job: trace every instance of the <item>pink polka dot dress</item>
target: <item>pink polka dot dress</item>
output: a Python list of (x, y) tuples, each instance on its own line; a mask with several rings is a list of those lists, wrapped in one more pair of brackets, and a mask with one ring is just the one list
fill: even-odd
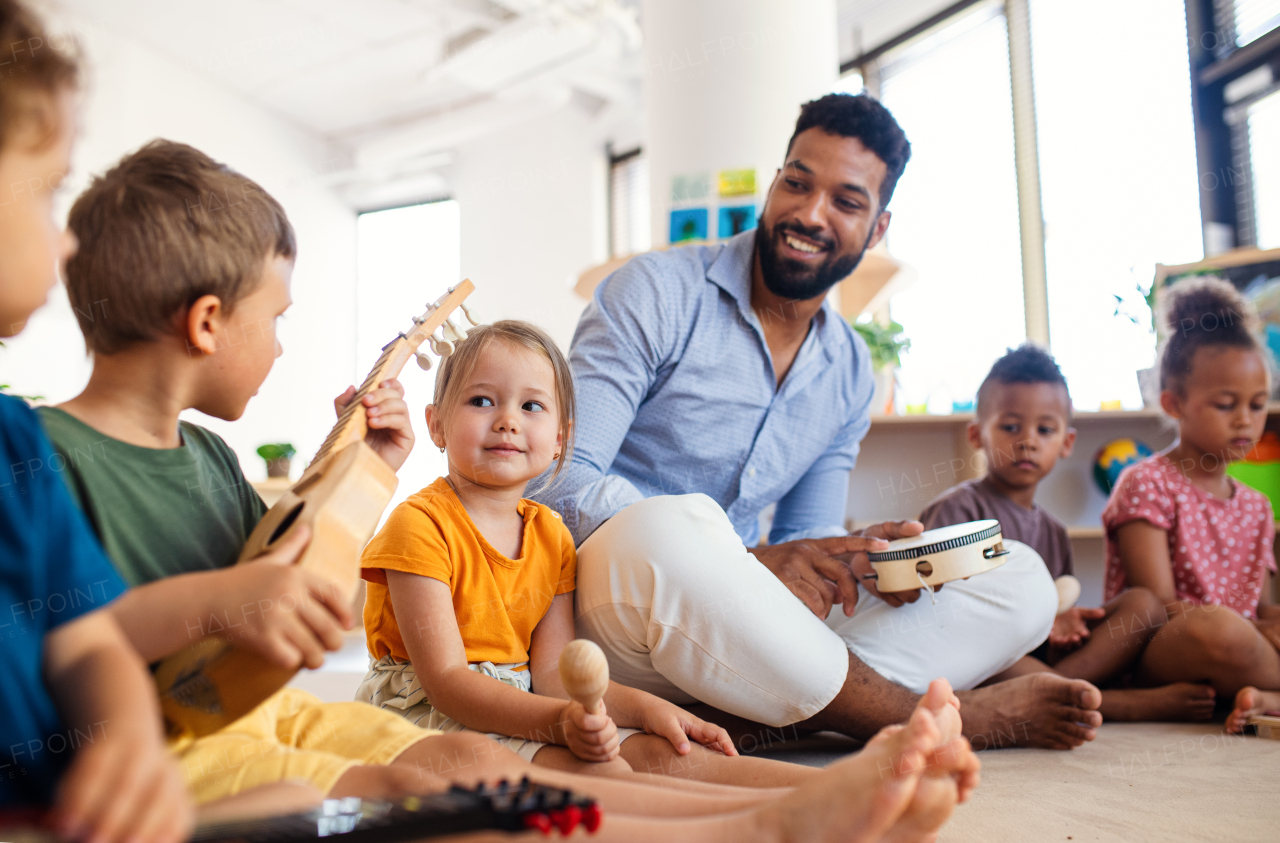
[(1234, 494), (1227, 500), (1220, 500), (1194, 486), (1167, 456), (1155, 455), (1122, 471), (1102, 516), (1106, 539), (1107, 564), (1105, 594), (1109, 601), (1129, 586), (1115, 539), (1116, 529), (1139, 518), (1167, 531), (1177, 598), (1199, 604), (1223, 604), (1247, 618), (1254, 618), (1267, 571), (1276, 572), (1274, 553), (1275, 522), (1269, 500), (1262, 494), (1228, 477)]

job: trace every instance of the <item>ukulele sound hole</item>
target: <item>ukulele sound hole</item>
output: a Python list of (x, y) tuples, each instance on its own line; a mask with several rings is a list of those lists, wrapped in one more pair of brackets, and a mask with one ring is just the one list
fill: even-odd
[(926, 560), (922, 560), (916, 564), (916, 569), (919, 574), (924, 577), (930, 577), (933, 573), (933, 566)]
[(275, 543), (281, 536), (285, 534), (298, 518), (306, 505), (305, 501), (298, 503), (294, 508), (287, 513), (273, 532), (268, 540), (267, 545), (269, 546)]

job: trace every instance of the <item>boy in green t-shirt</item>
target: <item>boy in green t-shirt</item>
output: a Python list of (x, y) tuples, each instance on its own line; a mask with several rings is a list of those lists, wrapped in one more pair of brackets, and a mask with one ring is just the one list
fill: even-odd
[[(94, 181), (69, 212), (69, 227), (82, 247), (66, 266), (67, 287), (95, 366), (83, 393), (39, 414), (61, 460), (62, 474), (122, 575), (134, 588), (119, 601), (114, 614), (148, 662), (163, 658), (210, 631), (212, 617), (226, 625), (220, 634), (286, 668), (319, 667), (353, 622), (351, 613), (317, 575), (280, 562), (295, 558), (308, 541), (303, 533), (281, 542), (267, 561), (233, 565), (266, 506), (244, 478), (235, 455), (220, 437), (177, 416), (190, 407), (224, 419), (238, 419), (280, 352), (274, 324), (290, 303), (289, 285), (295, 251), (293, 231), (280, 205), (256, 184), (186, 145), (155, 140)], [(288, 687), (224, 730), (201, 738), (183, 734), (170, 740), (198, 802), (202, 803), (275, 782), (303, 778), (325, 794), (375, 797), (440, 789), (441, 780), (418, 772), (441, 767), (437, 754), (472, 750), (475, 738), (436, 737), (397, 718), (355, 703), (326, 704)], [(363, 399), (369, 414), (368, 442), (394, 468), (401, 466), (414, 441), (399, 383), (389, 379)], [(349, 389), (336, 403), (343, 407), (355, 392)], [(83, 305), (106, 300), (109, 311)]]

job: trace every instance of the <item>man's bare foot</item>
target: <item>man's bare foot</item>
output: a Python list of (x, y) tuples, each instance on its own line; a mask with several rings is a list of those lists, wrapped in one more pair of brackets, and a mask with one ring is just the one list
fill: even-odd
[(800, 787), (791, 794), (762, 809), (757, 816), (759, 823), (776, 839), (799, 842), (816, 840), (855, 843), (879, 841), (890, 828), (900, 820), (910, 804), (931, 756), (939, 744), (941, 734), (934, 718), (928, 710), (918, 706), (907, 725), (888, 727), (871, 740), (862, 751), (832, 764), (823, 771), (822, 777)]
[(1252, 687), (1244, 687), (1236, 694), (1234, 710), (1228, 715), (1226, 722), (1226, 730), (1231, 733), (1241, 733), (1247, 723), (1249, 716), (1280, 710), (1280, 691), (1265, 691)]
[(1179, 682), (1152, 688), (1103, 690), (1100, 710), (1105, 720), (1126, 722), (1143, 721), (1184, 722), (1208, 720), (1212, 717), (1216, 698), (1215, 690), (1208, 685), (1185, 682)]
[(1103, 717), (1098, 710), (1101, 703), (1101, 694), (1096, 687), (1084, 680), (1074, 680), (1048, 673), (1035, 673), (959, 694), (963, 704), (963, 732), (976, 750), (1019, 746), (1069, 750), (1095, 738)]

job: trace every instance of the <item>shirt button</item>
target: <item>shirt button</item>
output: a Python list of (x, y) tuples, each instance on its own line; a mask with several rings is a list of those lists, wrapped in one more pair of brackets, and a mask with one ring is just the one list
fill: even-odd
[(750, 477), (754, 477), (756, 474), (756, 469), (754, 468), (749, 468), (747, 471), (747, 475)]

